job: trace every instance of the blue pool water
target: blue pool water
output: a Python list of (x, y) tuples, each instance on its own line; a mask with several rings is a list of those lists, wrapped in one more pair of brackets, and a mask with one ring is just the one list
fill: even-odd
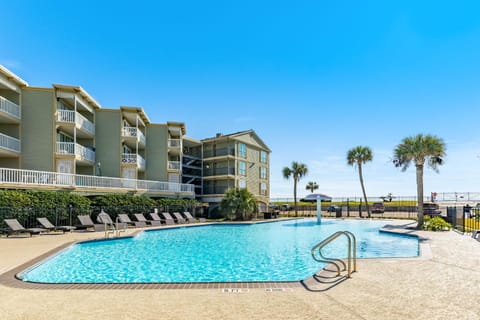
[[(378, 232), (386, 221), (350, 220), (323, 220), (320, 226), (312, 219), (303, 219), (251, 225), (213, 225), (142, 232), (137, 237), (103, 241), (88, 242), (75, 244), (20, 275), (25, 281), (52, 283), (123, 283), (154, 282), (226, 282), (249, 281), (293, 281), (307, 278), (321, 269), (322, 265), (312, 259), (310, 251), (313, 246), (336, 231), (345, 230), (353, 232), (357, 238), (357, 256), (361, 258), (386, 257), (408, 257), (417, 256), (419, 251), (418, 238)], [(340, 238), (325, 247), (324, 252), (326, 256), (346, 256), (346, 240)]]

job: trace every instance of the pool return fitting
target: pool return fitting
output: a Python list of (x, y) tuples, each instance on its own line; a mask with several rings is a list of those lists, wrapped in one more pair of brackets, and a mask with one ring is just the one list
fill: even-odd
[[(347, 270), (347, 278), (350, 278), (352, 273), (357, 271), (356, 266), (356, 239), (353, 233), (346, 231), (337, 231), (316, 245), (311, 249), (311, 254), (313, 259), (318, 262), (331, 264), (335, 266), (337, 271), (337, 277), (340, 276), (341, 271)], [(348, 244), (347, 265), (343, 259), (325, 257), (322, 252), (323, 247), (343, 235), (348, 239)], [(352, 268), (352, 259), (353, 261), (353, 271)]]

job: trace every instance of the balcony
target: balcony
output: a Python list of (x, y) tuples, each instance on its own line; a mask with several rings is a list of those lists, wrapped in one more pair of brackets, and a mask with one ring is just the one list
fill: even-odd
[(181, 139), (168, 139), (168, 147), (171, 148), (181, 148)]
[(168, 161), (168, 170), (177, 171), (181, 170), (181, 162), (179, 161)]
[(1, 133), (0, 134), (0, 148), (5, 150), (14, 152), (18, 153), (21, 151), (20, 148), (20, 140)]
[(235, 168), (216, 168), (214, 169), (204, 169), (203, 173), (204, 177), (209, 177), (209, 176), (213, 177), (214, 176), (231, 175), (235, 175)]
[(37, 189), (43, 187), (50, 189), (54, 188), (59, 189), (73, 189), (86, 193), (91, 192), (95, 194), (102, 192), (108, 193), (127, 192), (145, 193), (161, 195), (167, 195), (193, 198), (195, 186), (191, 184), (185, 184), (166, 182), (107, 177), (84, 175), (79, 175), (53, 172), (41, 171), (0, 168), (0, 186), (10, 188), (33, 188)]
[(73, 155), (77, 156), (82, 160), (88, 161), (94, 163), (95, 161), (95, 153), (94, 151), (79, 144), (78, 144), (71, 142), (57, 142), (56, 145), (56, 152), (57, 154), (68, 155)]
[(203, 154), (204, 156), (204, 158), (216, 157), (227, 156), (235, 156), (235, 149), (229, 148), (221, 148), (223, 149), (209, 150), (204, 150)]
[(127, 153), (123, 153), (122, 156), (122, 164), (136, 164), (138, 168), (143, 169), (145, 168), (145, 159), (141, 156), (137, 154)]
[(145, 145), (146, 143), (146, 139), (144, 134), (138, 128), (134, 127), (123, 127), (122, 130), (122, 137), (129, 138), (133, 138), (137, 140), (140, 144)]
[(12, 117), (18, 120), (22, 119), (21, 118), (21, 112), (20, 107), (16, 104), (5, 98), (1, 96), (0, 97), (0, 113), (2, 113), (10, 117)]
[(75, 124), (77, 128), (86, 132), (90, 134), (91, 135), (95, 135), (95, 125), (89, 120), (79, 113), (71, 110), (58, 110), (57, 113), (57, 122), (73, 124)]
[(225, 194), (231, 187), (204, 187), (203, 189), (203, 193), (204, 195), (217, 194)]

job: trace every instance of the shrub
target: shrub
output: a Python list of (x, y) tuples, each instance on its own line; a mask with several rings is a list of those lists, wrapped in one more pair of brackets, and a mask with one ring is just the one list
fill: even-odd
[(451, 224), (447, 222), (441, 217), (437, 216), (433, 218), (432, 218), (428, 215), (424, 217), (424, 222), (423, 229), (429, 231), (446, 231), (451, 229)]

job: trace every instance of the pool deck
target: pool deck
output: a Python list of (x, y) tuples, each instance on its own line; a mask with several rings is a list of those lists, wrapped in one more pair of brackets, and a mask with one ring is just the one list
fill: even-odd
[[(40, 285), (36, 287), (20, 288), (5, 281), (6, 275), (37, 257), (67, 243), (104, 237), (104, 232), (76, 232), (65, 234), (35, 236), (31, 238), (0, 238), (0, 275), (0, 314), (0, 319), (221, 319), (428, 319), (480, 319), (480, 242), (468, 236), (451, 231), (438, 233), (412, 230), (413, 222), (402, 220), (390, 220), (387, 230), (418, 235), (421, 239), (422, 256), (417, 258), (387, 259), (358, 259), (358, 272), (354, 273), (351, 279), (342, 282), (326, 291), (310, 282), (306, 285), (277, 283), (271, 287), (242, 284), (220, 285), (207, 288), (183, 289), (158, 289), (139, 286), (135, 289), (109, 288), (82, 288), (72, 289), (58, 288), (54, 290), (44, 288)], [(138, 231), (131, 229), (127, 235)]]

